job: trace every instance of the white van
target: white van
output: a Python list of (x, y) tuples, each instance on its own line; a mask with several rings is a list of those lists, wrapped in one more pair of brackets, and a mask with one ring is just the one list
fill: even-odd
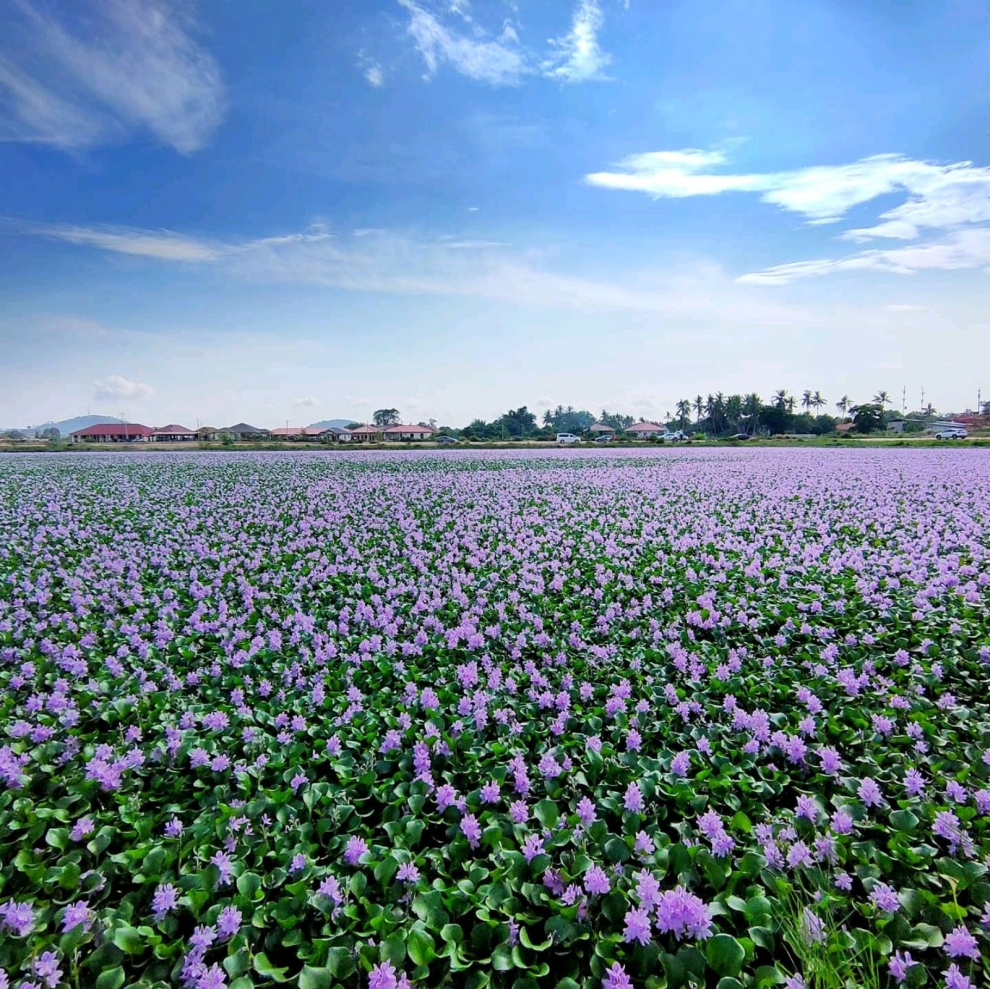
[(571, 445), (580, 443), (580, 439), (577, 435), (570, 433), (558, 433), (556, 436), (556, 442), (560, 445)]

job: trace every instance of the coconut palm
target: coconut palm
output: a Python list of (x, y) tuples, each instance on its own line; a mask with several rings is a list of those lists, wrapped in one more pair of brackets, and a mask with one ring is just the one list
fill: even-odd
[(820, 413), (820, 411), (827, 403), (821, 394), (820, 391), (816, 390), (813, 395), (810, 403), (815, 407), (816, 411)]
[(812, 398), (812, 394), (810, 390), (805, 390), (802, 396), (801, 403), (807, 413), (809, 413), (813, 403)]
[(887, 391), (881, 390), (874, 396), (872, 402), (884, 408), (888, 404), (892, 404), (892, 401)]
[(851, 398), (847, 395), (843, 395), (841, 399), (835, 403), (836, 407), (843, 416), (845, 416), (851, 406)]

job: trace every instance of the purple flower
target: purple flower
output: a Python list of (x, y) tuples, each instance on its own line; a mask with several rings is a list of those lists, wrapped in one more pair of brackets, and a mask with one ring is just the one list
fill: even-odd
[(530, 863), (538, 855), (542, 854), (544, 851), (543, 841), (542, 837), (536, 834), (530, 834), (526, 839), (522, 848), (522, 853), (527, 863)]
[(325, 897), (338, 906), (344, 902), (344, 897), (341, 885), (338, 879), (332, 875), (327, 875), (321, 882), (317, 891), (318, 895)]
[(178, 899), (178, 890), (171, 884), (159, 884), (154, 892), (152, 900), (152, 911), (154, 919), (159, 922), (170, 912), (175, 909)]
[(222, 908), (218, 917), (217, 924), (218, 936), (223, 940), (230, 938), (237, 934), (240, 929), (242, 921), (242, 914), (235, 906), (227, 906)]
[(478, 846), (482, 831), (477, 818), (471, 814), (466, 814), (463, 818), (460, 825), (460, 829), (468, 841), (470, 846), (474, 848)]
[(806, 944), (810, 946), (824, 942), (826, 934), (824, 922), (813, 911), (806, 907), (803, 911), (801, 923), (801, 934)]
[(980, 959), (980, 953), (977, 940), (964, 925), (959, 925), (946, 935), (944, 947), (947, 955), (952, 958), (966, 957), (976, 960)]
[(676, 777), (685, 777), (689, 771), (690, 767), (690, 756), (689, 752), (683, 751), (676, 754), (671, 761), (670, 770)]
[(510, 806), (510, 814), (512, 821), (516, 824), (520, 824), (525, 823), (529, 816), (528, 805), (523, 801), (516, 800)]
[(890, 914), (894, 913), (899, 907), (898, 895), (895, 889), (886, 883), (881, 882), (877, 882), (874, 886), (870, 894), (871, 900), (878, 910)]
[(70, 832), (70, 838), (74, 841), (80, 841), (84, 838), (93, 833), (95, 826), (91, 818), (87, 817), (83, 817), (77, 821)]
[(632, 983), (622, 965), (616, 961), (612, 965), (606, 972), (602, 980), (602, 989), (632, 989)]
[(631, 782), (627, 788), (624, 799), (624, 806), (627, 811), (634, 813), (642, 813), (644, 806), (643, 795), (637, 782)]
[(30, 932), (34, 923), (34, 912), (29, 904), (9, 901), (0, 905), (0, 929), (6, 929), (19, 937), (26, 937)]
[(577, 806), (577, 813), (582, 825), (587, 828), (593, 824), (597, 817), (595, 805), (586, 795), (579, 802)]
[(908, 969), (916, 964), (909, 951), (902, 953), (898, 950), (890, 959), (888, 963), (891, 976), (898, 984), (903, 983), (906, 978)]
[(33, 965), (35, 973), (49, 989), (54, 989), (61, 980), (63, 974), (58, 963), (58, 957), (53, 951), (45, 951), (35, 960)]
[(488, 804), (494, 803), (499, 800), (500, 792), (500, 788), (498, 783), (494, 781), (489, 781), (481, 788), (480, 797), (482, 802)]
[(588, 868), (584, 878), (584, 888), (588, 894), (600, 895), (608, 893), (610, 889), (610, 883), (606, 873), (598, 865), (593, 865)]
[(848, 834), (852, 832), (854, 824), (854, 820), (850, 814), (843, 810), (838, 810), (832, 815), (831, 822), (832, 830), (839, 835)]
[(420, 877), (420, 871), (414, 863), (410, 862), (400, 864), (397, 875), (398, 881), (413, 883), (417, 882)]
[(374, 966), (369, 974), (368, 983), (368, 989), (397, 989), (398, 983), (395, 966), (391, 962), (387, 961), (375, 966)]
[(627, 911), (625, 918), (624, 940), (628, 943), (635, 941), (643, 945), (649, 944), (651, 940), (651, 922), (650, 917), (646, 910), (641, 908), (634, 908)]
[(974, 983), (966, 976), (962, 972), (956, 964), (950, 964), (948, 969), (942, 973), (945, 980), (946, 989), (976, 989)]
[(712, 932), (710, 911), (706, 904), (699, 898), (679, 885), (676, 889), (662, 892), (657, 908), (657, 926), (661, 932), (673, 934), (678, 941), (687, 936), (700, 940), (708, 938)]
[(859, 797), (867, 807), (878, 807), (883, 806), (884, 802), (883, 796), (879, 786), (873, 779), (867, 777), (863, 779), (858, 788), (857, 793)]
[(67, 932), (72, 930), (78, 926), (83, 926), (87, 931), (92, 921), (90, 909), (85, 902), (80, 900), (66, 906), (62, 922), (62, 931)]
[(344, 863), (349, 866), (355, 866), (359, 864), (360, 857), (368, 852), (369, 848), (364, 839), (356, 836), (351, 836), (348, 840), (343, 857)]

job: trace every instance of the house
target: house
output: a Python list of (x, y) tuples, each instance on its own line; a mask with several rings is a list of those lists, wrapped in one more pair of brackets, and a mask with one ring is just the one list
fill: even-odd
[(434, 437), (436, 431), (432, 426), (408, 425), (394, 425), (383, 430), (383, 438), (387, 441), (416, 441), (429, 440)]
[(332, 428), (309, 427), (280, 427), (270, 431), (270, 435), (274, 439), (315, 442), (325, 439), (334, 432)]
[(907, 420), (903, 418), (894, 418), (887, 421), (887, 431), (899, 434), (903, 434), (907, 423)]
[(69, 438), (74, 442), (99, 442), (108, 443), (131, 442), (148, 442), (152, 437), (154, 430), (144, 424), (130, 423), (114, 423), (110, 424), (99, 424), (90, 426), (71, 433)]
[(855, 423), (851, 422), (842, 422), (836, 424), (835, 431), (839, 434), (843, 434), (850, 433), (855, 430)]
[(641, 421), (630, 426), (626, 431), (627, 434), (636, 439), (647, 440), (662, 437), (666, 431), (665, 427), (654, 423)]
[(251, 441), (255, 442), (266, 439), (270, 437), (270, 431), (263, 429), (242, 422), (233, 426), (222, 429), (219, 432), (240, 441)]
[(925, 429), (925, 433), (936, 433), (955, 430), (966, 430), (967, 424), (961, 421), (958, 421), (954, 420), (938, 420), (927, 423)]
[(598, 436), (602, 435), (615, 436), (616, 430), (612, 427), (604, 423), (596, 422), (589, 428), (589, 432)]
[[(353, 429), (342, 431), (340, 439), (343, 442), (374, 442), (378, 437), (381, 432), (380, 428), (371, 424), (357, 427)], [(346, 440), (342, 437), (346, 434), (348, 438)]]
[(179, 442), (192, 441), (197, 438), (197, 434), (193, 431), (183, 426), (175, 424), (170, 424), (154, 430), (151, 437), (152, 442)]
[(206, 426), (201, 426), (196, 431), (195, 435), (200, 441), (211, 442), (217, 440), (219, 437), (220, 431), (216, 427)]

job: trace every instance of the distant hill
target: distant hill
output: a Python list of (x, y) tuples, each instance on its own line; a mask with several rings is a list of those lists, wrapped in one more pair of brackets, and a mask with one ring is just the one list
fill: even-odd
[(66, 437), (71, 433), (98, 424), (111, 424), (125, 422), (122, 419), (110, 416), (86, 415), (60, 421), (49, 421), (40, 425), (26, 428), (22, 431), (29, 434), (39, 435), (43, 430), (50, 428), (57, 428), (62, 437)]
[(345, 428), (349, 426), (353, 423), (360, 421), (355, 419), (333, 419), (313, 423), (307, 428), (318, 428), (322, 429), (334, 427), (337, 428)]

